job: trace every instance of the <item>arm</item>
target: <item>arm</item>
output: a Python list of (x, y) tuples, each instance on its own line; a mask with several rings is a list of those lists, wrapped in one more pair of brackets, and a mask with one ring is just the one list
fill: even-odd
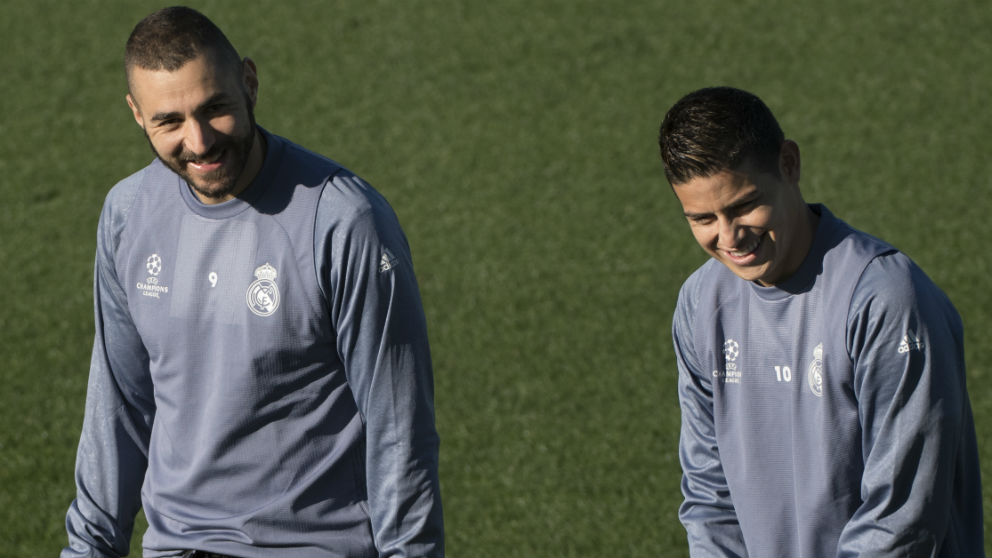
[(148, 374), (148, 357), (128, 313), (126, 296), (118, 283), (113, 261), (114, 232), (109, 202), (101, 216), (98, 234), (94, 287), (96, 332), (92, 354), (83, 426), (77, 456), (75, 474), (77, 494), (67, 513), (66, 524), (69, 546), (62, 550), (62, 558), (88, 556), (122, 556), (128, 553), (134, 518), (140, 508), (140, 490), (147, 462), (147, 447), (154, 411), (151, 383)]
[(897, 254), (878, 258), (865, 271), (854, 294), (848, 320), (848, 349), (854, 364), (854, 387), (864, 439), (862, 444), (865, 466), (861, 486), (862, 504), (842, 532), (838, 547), (839, 556), (936, 555), (941, 549), (952, 513), (952, 500), (956, 462), (971, 420), (966, 391), (961, 322), (947, 298), (904, 256)]
[(673, 337), (679, 375), (678, 388), (682, 416), (679, 455), (683, 471), (682, 488), (685, 499), (679, 510), (679, 517), (687, 532), (690, 553), (692, 557), (748, 556), (743, 536), (730, 495), (721, 462), (714, 424), (711, 376), (704, 373), (696, 363), (692, 345), (692, 321), (694, 314), (687, 283), (680, 294), (673, 325)]
[[(357, 211), (342, 215), (338, 210), (332, 218), (336, 221), (330, 242), (331, 312), (338, 336), (338, 349), (366, 431), (366, 473), (369, 509), (376, 546), (381, 556), (443, 556), (443, 522), (438, 474), (439, 439), (434, 424), (433, 380), (426, 325), (407, 242), (391, 209), (381, 197), (353, 175), (335, 178), (326, 188), (351, 196), (362, 192)], [(321, 205), (343, 205), (327, 201), (326, 193)]]

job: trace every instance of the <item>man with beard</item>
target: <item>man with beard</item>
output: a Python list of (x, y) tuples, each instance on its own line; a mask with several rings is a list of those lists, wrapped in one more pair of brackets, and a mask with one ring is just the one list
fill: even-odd
[(217, 27), (195, 10), (179, 7), (158, 11), (137, 24), (126, 46), (127, 103), (158, 159), (116, 185), (108, 195), (99, 223), (95, 273), (96, 331), (83, 427), (76, 464), (77, 495), (67, 514), (68, 544), (62, 556), (126, 555), (137, 510), (143, 507), (149, 526), (142, 540), (145, 556), (442, 556), (443, 526), (437, 469), (439, 439), (434, 426), (432, 370), (425, 321), (407, 241), (389, 204), (365, 182), (339, 165), (256, 126), (253, 113), (259, 87), (255, 63), (239, 55)]

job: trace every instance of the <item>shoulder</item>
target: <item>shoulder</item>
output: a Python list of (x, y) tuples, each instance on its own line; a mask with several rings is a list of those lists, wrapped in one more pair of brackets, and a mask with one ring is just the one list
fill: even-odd
[(875, 257), (866, 266), (857, 283), (852, 302), (854, 308), (864, 308), (874, 306), (888, 309), (909, 308), (916, 307), (923, 303), (932, 303), (953, 308), (943, 291), (931, 280), (921, 268), (902, 252), (892, 251)]
[(918, 267), (906, 256), (900, 252), (891, 252), (873, 258), (865, 268), (857, 284), (856, 291), (863, 296), (869, 296), (881, 299), (899, 300), (908, 297), (915, 296), (915, 284), (914, 277), (918, 272)]
[(336, 161), (275, 134), (265, 132), (273, 156), (278, 157), (280, 172), (291, 173), (291, 177), (281, 177), (303, 185), (321, 185), (318, 201), (318, 219), (325, 222), (328, 220), (355, 219), (372, 211), (389, 207), (384, 199), (371, 185), (356, 174)]
[(394, 211), (382, 195), (364, 180), (349, 170), (342, 167), (323, 186), (317, 205), (315, 228), (315, 250), (320, 254), (325, 254), (334, 261), (356, 258), (385, 258), (391, 262), (396, 258), (409, 261), (409, 246), (404, 232)]
[(292, 175), (292, 179), (306, 185), (312, 185), (335, 175), (345, 169), (337, 161), (302, 146), (285, 138), (263, 130), (269, 146), (269, 153), (276, 161), (280, 173)]
[(379, 203), (381, 196), (373, 187), (360, 177), (349, 170), (342, 167), (332, 176), (326, 185), (321, 197), (321, 202), (333, 206), (342, 211), (350, 213), (361, 213), (369, 211), (376, 207)]
[(733, 297), (739, 287), (735, 284), (740, 280), (735, 276), (722, 264), (713, 259), (709, 259), (692, 273), (684, 282), (679, 291), (676, 307), (673, 326), (677, 335), (687, 335), (695, 329), (694, 324), (697, 315), (701, 313), (709, 314), (713, 308), (720, 306)]
[(867, 347), (881, 343), (898, 348), (900, 353), (911, 349), (913, 344), (922, 339), (940, 339), (944, 341), (961, 338), (963, 327), (960, 316), (948, 297), (911, 259), (901, 252), (890, 252), (874, 258), (866, 267), (859, 280), (853, 294), (847, 316), (849, 349), (854, 356), (860, 353)]
[(721, 263), (711, 258), (699, 267), (685, 280), (680, 289), (678, 304), (680, 308), (696, 308), (703, 299), (710, 298), (718, 299), (726, 296), (730, 291), (736, 291), (737, 285), (741, 280), (734, 275)]
[(876, 237), (855, 228), (833, 215), (825, 206), (817, 205), (821, 220), (813, 250), (822, 254), (824, 272), (845, 277), (859, 277), (871, 261), (883, 254), (898, 252), (892, 245)]
[[(815, 265), (816, 287), (826, 299), (828, 312), (846, 311), (850, 314), (864, 308), (865, 301), (863, 297), (884, 292), (888, 275), (901, 279), (906, 277), (906, 266), (912, 262), (889, 243), (855, 228), (834, 216), (824, 207), (820, 206), (821, 221), (814, 244), (812, 259)], [(906, 289), (893, 289), (892, 293), (897, 300)]]
[[(842, 223), (846, 231), (844, 239), (828, 256), (836, 273), (848, 274), (856, 278), (850, 298), (849, 318), (870, 315), (880, 319), (890, 319), (917, 308), (920, 302), (932, 298), (938, 305), (953, 308), (944, 294), (908, 256), (887, 242)], [(843, 264), (853, 260), (854, 266)]]
[(153, 182), (157, 177), (165, 178), (163, 170), (172, 173), (156, 158), (148, 165), (116, 183), (109, 191), (105, 198), (104, 207), (117, 211), (126, 211), (134, 202), (138, 195), (146, 186), (149, 182)]
[(356, 226), (364, 224), (378, 228), (385, 226), (398, 226), (398, 220), (392, 208), (383, 195), (362, 178), (344, 167), (340, 167), (329, 179), (324, 186), (319, 199), (318, 212), (318, 223)]
[(142, 197), (149, 197), (162, 199), (174, 195), (176, 186), (182, 181), (177, 174), (156, 158), (143, 168), (118, 182), (111, 188), (106, 197), (105, 205), (118, 210), (124, 210), (128, 208), (138, 199)]
[(391, 214), (391, 209), (385, 199), (371, 185), (356, 174), (333, 159), (301, 146), (285, 138), (266, 131), (266, 138), (270, 145), (270, 153), (277, 161), (276, 166), (280, 175), (279, 180), (307, 188), (315, 187), (317, 192), (317, 227), (319, 232), (322, 227), (333, 227), (366, 220), (378, 213)]
[(177, 176), (156, 158), (145, 167), (116, 183), (108, 192), (105, 198), (98, 227), (101, 233), (116, 240), (128, 222), (136, 202), (141, 196), (161, 194), (165, 191), (164, 183), (170, 180), (175, 181)]

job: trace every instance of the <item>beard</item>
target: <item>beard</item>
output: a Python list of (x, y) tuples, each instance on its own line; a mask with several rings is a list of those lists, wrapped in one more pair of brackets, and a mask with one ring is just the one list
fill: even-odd
[[(200, 154), (184, 149), (176, 157), (167, 157), (157, 151), (146, 131), (144, 134), (153, 152), (160, 161), (177, 174), (201, 197), (212, 200), (223, 200), (236, 192), (239, 180), (245, 169), (255, 138), (257, 128), (253, 108), (246, 95), (246, 108), (249, 126), (245, 133), (233, 135), (219, 135), (207, 153)], [(221, 168), (206, 174), (200, 174), (195, 178), (186, 169), (187, 163), (199, 160), (211, 160), (219, 156), (229, 159)]]

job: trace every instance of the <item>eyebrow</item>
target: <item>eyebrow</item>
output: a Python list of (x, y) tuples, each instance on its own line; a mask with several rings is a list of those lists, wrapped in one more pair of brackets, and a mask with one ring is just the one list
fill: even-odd
[[(230, 98), (225, 92), (218, 92), (199, 105), (194, 110), (195, 113), (210, 105), (226, 101)], [(180, 118), (184, 115), (176, 110), (172, 112), (163, 112), (157, 113), (151, 117), (150, 122), (160, 122), (173, 119)]]
[(712, 214), (708, 213), (699, 213), (683, 212), (684, 216), (689, 219), (695, 219), (710, 215)]
[[(721, 211), (726, 211), (735, 209), (753, 202), (761, 198), (761, 192), (756, 189), (746, 194), (746, 195), (721, 209)], [(683, 215), (688, 219), (696, 219), (713, 215), (713, 212), (694, 213), (692, 212), (684, 212)]]

